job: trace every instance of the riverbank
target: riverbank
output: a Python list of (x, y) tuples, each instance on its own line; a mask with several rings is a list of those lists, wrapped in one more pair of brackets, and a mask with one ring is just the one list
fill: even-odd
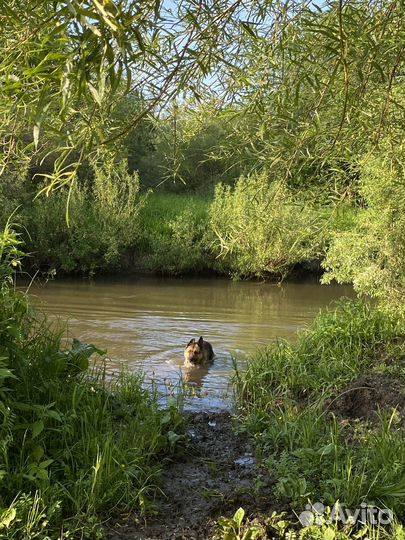
[[(156, 501), (153, 515), (145, 520), (136, 516), (128, 516), (128, 519), (108, 526), (106, 536), (108, 540), (172, 540), (182, 538), (190, 540), (213, 538), (218, 532), (217, 520), (221, 515), (233, 513), (235, 507), (243, 506), (250, 515), (266, 513), (270, 507), (272, 480), (271, 475), (261, 467), (253, 454), (252, 444), (247, 437), (236, 433), (233, 429), (234, 421), (229, 413), (205, 413), (186, 414), (185, 419), (187, 427), (177, 453), (168, 463), (164, 471), (162, 488), (163, 492)], [(254, 493), (252, 488), (260, 475), (261, 481)]]
[[(355, 538), (365, 534), (375, 539), (402, 538), (405, 509), (405, 453), (404, 420), (405, 396), (405, 329), (403, 320), (360, 301), (343, 301), (319, 315), (310, 327), (292, 341), (278, 340), (250, 355), (245, 370), (236, 372), (234, 379), (238, 408), (233, 421), (228, 414), (185, 414), (175, 405), (160, 409), (156, 392), (147, 392), (139, 375), (121, 376), (115, 384), (105, 377), (105, 371), (89, 371), (89, 358), (94, 354), (105, 355), (98, 347), (75, 340), (62, 347), (61, 333), (35, 314), (25, 296), (12, 290), (5, 279), (1, 292), (2, 322), (0, 329), (3, 416), (2, 439), (5, 443), (1, 461), (4, 485), (0, 526), (12, 540), (34, 537), (44, 540), (63, 530), (66, 537), (100, 538), (106, 530), (129, 540), (136, 534), (145, 539), (186, 538), (205, 539), (215, 534), (219, 539), (266, 538)], [(329, 512), (338, 502), (346, 508), (384, 512), (391, 520), (384, 529), (369, 523), (342, 524), (329, 521)], [(19, 253), (12, 235), (4, 250), (7, 263), (2, 270), (11, 278)], [(263, 285), (255, 284), (253, 293), (263, 301)], [(195, 299), (200, 307), (204, 293), (184, 296)], [(241, 313), (246, 306), (245, 298), (235, 312)], [(318, 520), (314, 526), (302, 518)], [(91, 309), (96, 310), (93, 290)], [(254, 284), (238, 283), (243, 289)], [(279, 306), (287, 305), (284, 294)], [(215, 287), (206, 288), (215, 296)], [(161, 314), (162, 295), (158, 293)]]
[[(156, 499), (154, 512), (145, 520), (134, 514), (109, 525), (106, 532), (108, 540), (243, 539), (338, 539), (365, 538), (399, 540), (405, 538), (404, 522), (405, 418), (405, 329), (403, 324), (364, 304), (345, 302), (336, 308), (324, 312), (294, 345), (283, 343), (274, 344), (252, 356), (246, 372), (236, 374), (235, 380), (239, 402), (238, 413), (232, 417), (226, 413), (200, 413), (186, 415), (186, 427), (175, 455), (165, 468), (162, 495)], [(340, 519), (334, 522), (333, 507)], [(357, 510), (364, 513), (350, 520)]]
[[(265, 176), (254, 179), (240, 179), (234, 189), (219, 185), (213, 196), (159, 192), (133, 196), (133, 200), (123, 202), (119, 196), (105, 201), (101, 196), (104, 184), (99, 185), (100, 195), (78, 191), (70, 202), (69, 213), (70, 225), (66, 226), (66, 194), (62, 191), (50, 198), (23, 205), (16, 217), (20, 224), (26, 248), (30, 255), (24, 262), (24, 268), (29, 272), (61, 276), (72, 275), (76, 276), (154, 274), (167, 275), (220, 275), (233, 278), (278, 280), (322, 273), (321, 264), (333, 233), (347, 229), (353, 219), (356, 211), (348, 205), (337, 207), (313, 203), (308, 196), (296, 195), (277, 185), (269, 185)], [(123, 189), (130, 184), (130, 179), (123, 177)]]
[[(319, 316), (293, 345), (281, 340), (251, 355), (246, 371), (235, 374), (239, 413), (233, 418), (227, 413), (182, 414), (178, 408), (159, 409), (155, 395), (143, 390), (140, 376), (124, 377), (114, 386), (87, 370), (89, 355), (102, 352), (76, 340), (68, 350), (61, 347), (60, 334), (51, 333), (46, 322), (36, 318), (21, 294), (2, 292), (2, 320), (9, 322), (0, 335), (4, 363), (2, 394), (10, 413), (2, 427), (7, 459), (2, 463), (7, 489), (3, 490), (1, 524), (9, 539), (36, 538), (43, 540), (63, 530), (66, 537), (100, 538), (103, 533), (111, 540), (213, 539), (240, 540), (245, 533), (256, 539), (273, 538), (358, 538), (361, 531), (375, 539), (403, 539), (405, 446), (404, 442), (405, 370), (405, 330), (403, 322), (360, 302), (345, 302)], [(325, 522), (312, 526), (297, 519), (305, 511), (314, 517), (311, 504), (321, 503), (326, 520), (329, 510), (338, 501), (353, 510), (366, 503), (370, 509), (383, 508), (392, 513), (393, 522), (381, 530), (359, 523), (348, 526)]]
[[(2, 487), (0, 498), (0, 537), (15, 540), (62, 538), (100, 538), (102, 522), (113, 515), (138, 510), (144, 513), (159, 487), (161, 472), (168, 455), (174, 450), (176, 431), (183, 421), (175, 406), (163, 411), (159, 407), (156, 393), (145, 390), (141, 374), (122, 374), (114, 379), (106, 377), (103, 359), (105, 352), (92, 345), (73, 339), (67, 345), (61, 341), (64, 330), (35, 313), (25, 295), (16, 292), (4, 283), (0, 290), (0, 439), (1, 443), (0, 464)], [(98, 367), (89, 368), (89, 358), (95, 355), (99, 358)]]
[[(255, 440), (256, 451), (274, 479), (273, 495), (279, 504), (284, 503), (300, 520), (293, 519), (291, 525), (313, 525), (302, 538), (404, 538), (405, 497), (405, 328), (402, 321), (366, 304), (358, 302), (341, 302), (337, 307), (321, 313), (308, 330), (302, 333), (295, 345), (280, 341), (254, 355), (246, 371), (237, 377), (240, 404), (244, 412), (240, 429)], [(347, 521), (348, 512), (364, 509), (368, 512), (366, 519)], [(337, 504), (342, 508), (346, 521), (332, 522), (331, 513)], [(372, 515), (383, 517), (372, 524)]]

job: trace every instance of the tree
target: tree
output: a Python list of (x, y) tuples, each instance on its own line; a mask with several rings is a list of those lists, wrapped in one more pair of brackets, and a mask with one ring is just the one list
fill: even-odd
[[(184, 0), (168, 10), (160, 0), (63, 0), (30, 0), (23, 2), (13, 0), (9, 2), (1, 1), (0, 75), (1, 79), (0, 102), (1, 139), (0, 172), (21, 166), (21, 162), (33, 156), (54, 155), (54, 171), (49, 177), (48, 190), (71, 181), (84, 157), (96, 147), (111, 145), (124, 138), (151, 111), (162, 106), (178, 92), (196, 92), (199, 85), (221, 59), (234, 32), (240, 25), (238, 14), (243, 2)], [(123, 124), (115, 122), (114, 111), (128, 93), (141, 95), (145, 105)]]

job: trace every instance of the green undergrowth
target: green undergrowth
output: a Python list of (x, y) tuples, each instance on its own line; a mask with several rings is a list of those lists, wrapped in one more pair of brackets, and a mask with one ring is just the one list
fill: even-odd
[(403, 540), (405, 536), (405, 529), (403, 525), (395, 520), (387, 527), (364, 524), (356, 530), (349, 524), (344, 526), (333, 520), (333, 509), (326, 507), (322, 516), (313, 509), (316, 517), (316, 523), (297, 529), (294, 522), (283, 512), (274, 512), (269, 516), (262, 516), (258, 518), (250, 519), (243, 508), (239, 508), (232, 517), (220, 517), (217, 522), (217, 533), (213, 540), (320, 540), (348, 540), (352, 539), (361, 540)]
[(235, 187), (218, 184), (214, 196), (210, 198), (192, 194), (150, 193), (139, 215), (140, 222), (134, 257), (140, 266), (153, 271), (169, 274), (197, 273), (207, 271), (243, 278), (274, 276), (284, 277), (290, 274), (298, 265), (310, 267), (313, 262), (322, 260), (333, 231), (347, 230), (356, 212), (349, 206), (343, 205), (339, 208), (315, 203), (311, 197), (298, 197), (280, 183), (271, 183), (265, 174), (239, 178)]
[[(319, 269), (334, 234), (350, 229), (357, 212), (350, 204), (334, 205), (323, 198), (319, 200), (309, 192), (296, 193), (286, 186), (263, 173), (238, 178), (234, 186), (218, 184), (213, 194), (173, 193), (161, 190), (140, 193), (139, 176), (128, 174), (125, 160), (118, 163), (92, 163), (91, 180), (76, 183), (71, 192), (67, 189), (34, 198), (34, 193), (26, 193), (23, 179), (15, 183), (18, 194), (13, 201), (19, 208), (16, 216), (29, 256), (24, 259), (24, 269), (28, 271), (64, 275), (93, 275), (123, 271), (127, 273), (143, 271), (174, 275), (208, 272), (239, 278), (284, 278), (294, 273), (297, 268), (309, 272)], [(5, 192), (10, 191), (5, 185), (0, 191), (0, 200), (7, 200)]]
[(17, 218), (25, 241), (25, 250), (31, 255), (24, 260), (24, 266), (33, 271), (78, 275), (91, 275), (119, 270), (128, 266), (138, 229), (138, 215), (143, 203), (143, 197), (139, 193), (139, 179), (137, 174), (128, 174), (125, 160), (117, 163), (106, 160), (102, 163), (96, 161), (92, 163), (92, 180), (86, 183), (76, 182), (72, 185), (72, 189), (62, 188), (47, 196), (43, 193), (39, 196), (35, 193), (21, 195), (22, 199)]
[(207, 228), (210, 200), (200, 196), (164, 193), (155, 193), (148, 196), (146, 203), (140, 212), (140, 222), (137, 242), (135, 247), (137, 262), (147, 270), (173, 275), (191, 272), (198, 272), (206, 270), (211, 266), (205, 238)]
[[(2, 281), (0, 293), (0, 538), (19, 540), (58, 538), (93, 538), (101, 536), (101, 523), (115, 515), (135, 509), (139, 512), (148, 512), (159, 484), (159, 476), (166, 455), (172, 452), (176, 429), (183, 421), (176, 407), (163, 411), (158, 406), (157, 395), (144, 389), (141, 375), (122, 375), (117, 379), (108, 378), (103, 367), (103, 351), (75, 340), (67, 347), (62, 346), (63, 329), (57, 330), (55, 326), (32, 310), (26, 296), (15, 291), (11, 284), (14, 267), (18, 266), (20, 257), (18, 238), (8, 228), (0, 238), (0, 263)], [(89, 357), (99, 355), (98, 367), (89, 369)]]
[[(318, 502), (331, 509), (337, 502), (354, 511), (363, 503), (371, 507), (389, 509), (398, 524), (405, 518), (405, 436), (404, 432), (405, 374), (405, 327), (403, 322), (365, 303), (344, 300), (319, 315), (310, 328), (301, 333), (296, 343), (277, 342), (261, 350), (251, 358), (246, 373), (236, 375), (239, 402), (244, 411), (239, 429), (248, 432), (254, 440), (258, 454), (275, 481), (274, 495), (278, 506), (288, 507), (298, 516), (306, 509), (306, 505)], [(379, 394), (375, 393), (370, 381), (377, 379), (376, 388), (387, 380), (397, 382), (397, 393), (398, 407), (390, 407), (374, 401)], [(367, 526), (364, 533), (357, 537), (361, 528), (358, 522), (343, 534), (341, 524), (334, 526), (336, 530), (329, 538), (373, 538), (400, 537), (386, 531), (374, 532)], [(349, 415), (338, 403), (354, 397), (358, 402)], [(319, 526), (307, 533), (296, 538), (321, 538)], [(367, 375), (366, 387), (355, 384)], [(385, 393), (392, 393), (391, 387), (387, 386)], [(364, 417), (364, 410), (373, 413)]]

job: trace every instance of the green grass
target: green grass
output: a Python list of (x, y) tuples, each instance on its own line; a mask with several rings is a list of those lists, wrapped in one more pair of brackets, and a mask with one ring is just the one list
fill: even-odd
[(188, 195), (164, 193), (155, 193), (149, 195), (140, 213), (139, 234), (135, 249), (137, 258), (146, 269), (168, 274), (179, 274), (204, 271), (211, 267), (213, 257), (209, 257), (205, 238), (208, 222), (208, 213), (210, 200), (196, 195)]
[(292, 346), (287, 342), (281, 341), (259, 351), (252, 360), (245, 375), (241, 389), (243, 396), (257, 405), (263, 406), (272, 398), (278, 395), (294, 399), (315, 399), (321, 397), (328, 397), (351, 381), (357, 378), (359, 374), (374, 364), (382, 352), (381, 347), (387, 349), (390, 356), (400, 358), (404, 348), (403, 343), (395, 341), (397, 337), (405, 334), (404, 326), (401, 321), (391, 317), (365, 303), (349, 302), (343, 299), (335, 308), (327, 310), (318, 317), (307, 331), (302, 332), (296, 345)]
[(181, 415), (174, 409), (164, 412), (159, 410), (156, 396), (143, 388), (141, 376), (122, 375), (117, 381), (108, 380), (101, 366), (89, 372), (88, 365), (90, 355), (99, 352), (95, 347), (74, 341), (71, 349), (61, 350), (61, 333), (52, 329), (47, 321), (39, 318), (29, 307), (26, 297), (4, 288), (0, 300), (0, 472), (1, 485), (0, 506), (0, 536), (4, 533), (8, 539), (56, 538), (63, 529), (66, 538), (81, 536), (91, 538), (99, 535), (101, 522), (113, 515), (136, 509), (147, 512), (159, 485), (159, 476), (164, 456), (172, 450), (173, 432), (181, 422)]
[(194, 215), (201, 219), (206, 218), (211, 199), (196, 195), (188, 195), (157, 192), (149, 194), (145, 203), (140, 212), (140, 227), (146, 234), (150, 233), (151, 236), (158, 235), (170, 235), (171, 228), (169, 224), (187, 209), (191, 210)]
[(280, 503), (287, 504), (298, 514), (305, 509), (308, 500), (332, 507), (338, 500), (352, 509), (358, 508), (362, 502), (391, 509), (398, 520), (405, 517), (405, 442), (403, 420), (398, 410), (381, 410), (373, 423), (360, 418), (342, 418), (333, 408), (334, 400), (345, 391), (347, 385), (365, 373), (380, 374), (385, 358), (390, 372), (403, 380), (405, 347), (402, 339), (397, 339), (405, 334), (403, 323), (364, 303), (344, 301), (320, 315), (309, 329), (301, 334), (296, 344), (281, 342), (273, 344), (254, 355), (245, 373), (236, 378), (239, 401), (243, 408), (242, 427), (254, 438), (258, 452), (276, 481), (275, 494)]

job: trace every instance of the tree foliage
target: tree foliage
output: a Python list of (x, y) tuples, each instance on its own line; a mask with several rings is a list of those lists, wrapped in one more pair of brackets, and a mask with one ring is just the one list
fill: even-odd
[(405, 173), (403, 161), (404, 146), (393, 151), (385, 147), (384, 155), (368, 155), (362, 164), (362, 180), (360, 192), (366, 203), (365, 208), (360, 211), (356, 220), (349, 230), (335, 235), (324, 264), (327, 273), (323, 280), (327, 284), (333, 279), (341, 283), (353, 283), (355, 288), (359, 293), (376, 298), (388, 308), (404, 314), (405, 276)]
[[(245, 178), (249, 173), (254, 191), (257, 174), (262, 172), (270, 185), (274, 179), (297, 200), (312, 201), (328, 211), (344, 200), (359, 210), (359, 220), (350, 232), (335, 236), (326, 265), (330, 278), (353, 281), (359, 292), (370, 291), (387, 299), (401, 295), (403, 272), (396, 256), (403, 228), (400, 218), (402, 175), (399, 164), (405, 129), (405, 10), (403, 0), (328, 0), (320, 5), (292, 0), (184, 0), (172, 3), (129, 0), (32, 0), (21, 2), (1, 2), (0, 72), (1, 168), (13, 201), (14, 179), (19, 180), (30, 164), (32, 173), (41, 172), (44, 192), (67, 183), (73, 192), (73, 180), (102, 148), (128, 158), (132, 169), (140, 169), (142, 178), (185, 180), (190, 187), (210, 186), (221, 178), (232, 184), (242, 172)], [(250, 211), (255, 208), (254, 194), (245, 199)], [(240, 192), (218, 197), (230, 202)], [(355, 251), (352, 241), (360, 236), (364, 239)], [(10, 202), (1, 190), (5, 208), (10, 209)], [(251, 251), (251, 257), (258, 258), (258, 244)], [(289, 198), (280, 203), (289, 213)], [(257, 215), (257, 224), (270, 217)], [(33, 163), (43, 165), (43, 169), (33, 168)], [(379, 232), (373, 224), (374, 216), (378, 222)], [(300, 238), (299, 232), (284, 228)], [(367, 163), (371, 158), (374, 174)], [(280, 209), (274, 207), (274, 220)]]
[(405, 12), (403, 3), (398, 1), (369, 2), (358, 0), (325, 2), (320, 10), (312, 3), (299, 9), (288, 6), (253, 35), (247, 34), (243, 54), (238, 66), (229, 72), (233, 101), (238, 104), (234, 133), (224, 143), (222, 151), (254, 169), (260, 166), (283, 172), (285, 179), (295, 183), (300, 180), (311, 178), (315, 183), (324, 180), (332, 184), (339, 174), (348, 178), (347, 167), (371, 148), (376, 149), (381, 141), (387, 136), (395, 143), (402, 139), (405, 122), (404, 70)]
[[(69, 182), (73, 178), (78, 165), (94, 147), (107, 145), (123, 138), (149, 113), (179, 92), (197, 92), (196, 87), (221, 59), (235, 27), (239, 28), (239, 20), (236, 15), (243, 2), (209, 2), (185, 0), (168, 9), (158, 0), (137, 1), (87, 0), (68, 0), (60, 2), (49, 0), (31, 0), (27, 2), (2, 2), (0, 50), (1, 104), (0, 112), (2, 139), (1, 165), (3, 171), (10, 165), (18, 166), (21, 161), (37, 153), (40, 158), (51, 152), (55, 157), (54, 171), (49, 177), (50, 188)], [(145, 100), (142, 108), (126, 119), (124, 125), (114, 122), (114, 111), (124, 96), (137, 91)]]

